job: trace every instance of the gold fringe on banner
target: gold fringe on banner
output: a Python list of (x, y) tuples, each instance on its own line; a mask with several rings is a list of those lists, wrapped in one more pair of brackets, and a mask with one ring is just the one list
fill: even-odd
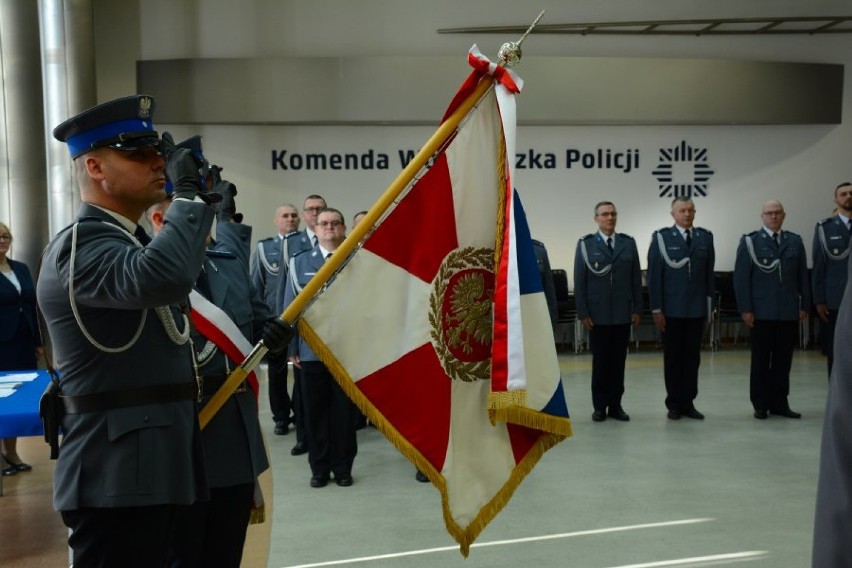
[(414, 466), (427, 476), (432, 483), (440, 491), (444, 522), (447, 530), (460, 546), (460, 552), (466, 558), (469, 554), (470, 546), (484, 529), (508, 503), (517, 488), (545, 452), (563, 440), (567, 436), (556, 434), (544, 433), (521, 462), (517, 464), (505, 484), (480, 510), (468, 526), (462, 527), (453, 519), (450, 509), (446, 481), (442, 474), (375, 408), (359, 389), (346, 370), (305, 319), (298, 321), (298, 330), (301, 337), (325, 365), (342, 389), (368, 419)]

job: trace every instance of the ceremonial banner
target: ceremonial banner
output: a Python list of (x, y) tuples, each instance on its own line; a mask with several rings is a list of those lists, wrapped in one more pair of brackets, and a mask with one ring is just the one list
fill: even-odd
[[(544, 452), (571, 433), (551, 331), (547, 337), (534, 330), (550, 326), (548, 313), (534, 302), (541, 285), (534, 260), (530, 274), (531, 245), (519, 201), (513, 196), (508, 156), (514, 156), (514, 93), (519, 91), (520, 80), (504, 68), (491, 64), (473, 49), (469, 59), (475, 69), (451, 103), (449, 116), (487, 74), (494, 77), (494, 86), (468, 114), (419, 179), (368, 236), (363, 245), (324, 288), (298, 321), (299, 331), (349, 395), (376, 426), (441, 492), (445, 524), (466, 556), (474, 539), (501, 509)], [(489, 417), (489, 398), (492, 394), (492, 351), (499, 378), (492, 405), (495, 422)], [(539, 409), (549, 413), (542, 420), (533, 419)], [(538, 341), (550, 345), (550, 350), (536, 346)]]

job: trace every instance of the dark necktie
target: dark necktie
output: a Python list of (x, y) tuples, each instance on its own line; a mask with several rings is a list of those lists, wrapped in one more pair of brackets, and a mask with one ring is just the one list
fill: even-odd
[(776, 245), (779, 246), (780, 246), (780, 233), (777, 232), (773, 234), (773, 240), (774, 240)]
[(145, 246), (150, 243), (151, 239), (145, 231), (139, 224), (134, 231), (135, 236), (143, 246)]
[(688, 229), (686, 230), (685, 231), (685, 239), (687, 247), (687, 248), (691, 249), (692, 239), (691, 235), (691, 231)]
[(312, 238), (312, 246), (317, 246), (318, 240), (316, 235), (313, 235)]
[(608, 237), (606, 241), (607, 246), (610, 252), (614, 251), (613, 250), (613, 242), (612, 237)]
[(325, 259), (328, 260), (332, 255), (332, 253), (330, 252), (326, 254)]

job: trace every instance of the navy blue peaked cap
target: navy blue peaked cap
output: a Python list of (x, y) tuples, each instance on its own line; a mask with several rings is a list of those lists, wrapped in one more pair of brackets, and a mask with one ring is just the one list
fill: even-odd
[(129, 150), (160, 145), (159, 135), (153, 128), (152, 120), (155, 104), (153, 97), (146, 95), (132, 95), (103, 103), (84, 111), (60, 124), (52, 132), (57, 140), (67, 143), (71, 157), (75, 158), (91, 150), (102, 147), (109, 147), (120, 150)]
[(195, 135), (175, 145), (178, 148), (185, 148), (190, 150), (195, 156), (199, 158), (203, 158), (202, 139), (201, 135)]

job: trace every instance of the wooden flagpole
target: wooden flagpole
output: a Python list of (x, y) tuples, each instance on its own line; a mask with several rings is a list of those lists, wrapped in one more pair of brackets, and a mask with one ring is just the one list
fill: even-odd
[[(446, 142), (455, 131), (462, 120), (494, 85), (494, 79), (489, 75), (482, 75), (475, 89), (438, 128), (435, 132), (370, 209), (362, 221), (355, 225), (349, 235), (304, 287), (279, 317), (293, 326), (307, 305), (335, 273), (363, 238), (373, 227), (431, 158)], [(204, 428), (251, 371), (260, 361), (268, 350), (261, 339), (241, 364), (230, 375), (199, 413), (200, 428)], [(518, 42), (510, 42), (501, 47), (500, 64), (510, 65), (520, 59), (520, 45), (543, 15), (543, 10)], [(503, 56), (505, 50), (515, 55), (514, 59)]]

